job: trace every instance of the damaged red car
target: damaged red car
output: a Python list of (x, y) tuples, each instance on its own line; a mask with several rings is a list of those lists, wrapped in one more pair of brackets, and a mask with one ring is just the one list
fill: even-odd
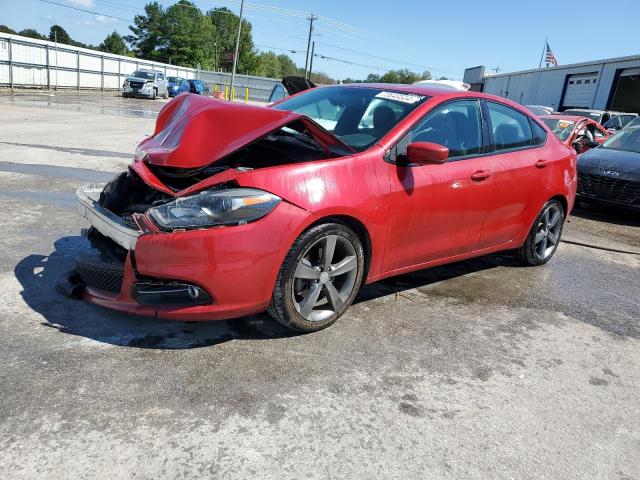
[(120, 311), (177, 320), (212, 320), (233, 318), (268, 310), (275, 319), (294, 330), (310, 332), (334, 323), (353, 301), (361, 286), (394, 275), (503, 250), (513, 250), (525, 265), (543, 265), (555, 254), (565, 218), (573, 206), (576, 187), (576, 154), (525, 109), (508, 100), (475, 92), (461, 92), (410, 85), (360, 84), (319, 87), (287, 98), (269, 108), (231, 103), (185, 93), (167, 104), (159, 114), (154, 134), (140, 143), (130, 168), (106, 185), (88, 185), (77, 190), (77, 207), (91, 225), (88, 234), (94, 252), (77, 259), (76, 268), (63, 279), (67, 291), (95, 304)]

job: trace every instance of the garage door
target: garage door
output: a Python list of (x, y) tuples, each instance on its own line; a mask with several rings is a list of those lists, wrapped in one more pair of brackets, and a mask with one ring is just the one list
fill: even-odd
[(614, 110), (626, 112), (640, 113), (640, 68), (624, 69), (620, 74), (615, 88), (610, 108)]
[(567, 86), (562, 104), (562, 108), (573, 108), (578, 107), (591, 109), (597, 86), (598, 73), (588, 73), (590, 74), (569, 75), (567, 81)]

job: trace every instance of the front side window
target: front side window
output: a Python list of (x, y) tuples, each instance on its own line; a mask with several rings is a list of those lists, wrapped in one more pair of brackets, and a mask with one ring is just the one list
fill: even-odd
[(332, 86), (311, 89), (297, 96), (288, 98), (271, 108), (291, 111), (307, 116), (337, 137), (344, 143), (356, 151), (364, 151), (378, 141), (411, 112), (429, 98), (427, 95), (365, 87)]
[(286, 91), (282, 85), (278, 84), (274, 88), (268, 101), (270, 103), (276, 102), (285, 98), (286, 94)]
[(490, 125), (496, 150), (507, 150), (525, 147), (533, 144), (531, 127), (527, 116), (509, 107), (493, 102), (487, 102), (487, 106), (489, 114)]
[(449, 155), (450, 159), (480, 154), (482, 150), (482, 124), (479, 104), (478, 100), (463, 100), (449, 103), (439, 107), (429, 113), (411, 132), (410, 142), (430, 142), (445, 146), (449, 149)]

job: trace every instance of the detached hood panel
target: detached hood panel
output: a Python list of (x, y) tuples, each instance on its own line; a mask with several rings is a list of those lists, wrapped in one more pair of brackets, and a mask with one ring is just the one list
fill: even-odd
[(292, 112), (251, 105), (234, 103), (191, 94), (179, 96), (164, 107), (159, 114), (153, 136), (142, 142), (139, 147), (140, 153), (148, 153), (148, 162), (157, 166), (193, 169), (204, 167), (213, 163), (241, 148), (290, 123), (298, 120), (303, 121), (325, 146), (340, 141), (325, 131), (317, 132), (322, 129), (310, 120)]

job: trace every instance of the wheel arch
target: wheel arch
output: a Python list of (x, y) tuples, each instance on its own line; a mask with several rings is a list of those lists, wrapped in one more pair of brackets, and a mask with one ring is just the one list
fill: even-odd
[(563, 195), (562, 194), (558, 194), (556, 195), (551, 197), (548, 201), (555, 200), (559, 201), (562, 205), (564, 210), (565, 216), (565, 220), (569, 213), (568, 210), (568, 202), (567, 198)]
[(358, 219), (352, 216), (339, 214), (340, 215), (330, 215), (319, 218), (311, 224), (306, 227), (304, 231), (306, 231), (318, 225), (328, 223), (339, 223), (349, 228), (357, 235), (363, 246), (365, 261), (365, 266), (362, 283), (365, 283), (370, 269), (372, 252), (372, 243), (370, 233), (364, 224)]

